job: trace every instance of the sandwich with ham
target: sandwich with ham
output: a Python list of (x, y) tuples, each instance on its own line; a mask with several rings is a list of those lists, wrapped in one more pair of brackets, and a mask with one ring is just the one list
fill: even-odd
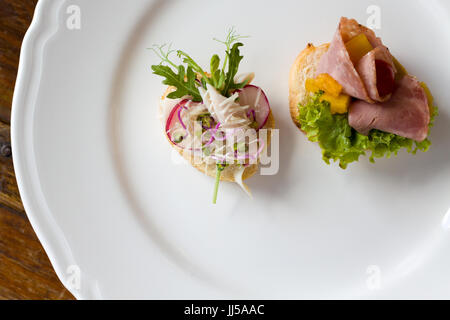
[(396, 154), (402, 149), (414, 154), (418, 151), (427, 151), (432, 143), (427, 139), (438, 109), (433, 105), (433, 98), (426, 84), (408, 73), (405, 69), (395, 58), (379, 37), (375, 35), (374, 31), (359, 24), (356, 20), (343, 17), (331, 42), (317, 47), (310, 44), (300, 53), (291, 69), (289, 83), (290, 88), (289, 99), (291, 117), (300, 130), (304, 132), (309, 140), (318, 143), (322, 150), (323, 160), (329, 164), (331, 160), (338, 162), (341, 168), (346, 168), (348, 164), (359, 160), (360, 156), (369, 154), (371, 163), (375, 158), (388, 157)]
[(231, 28), (225, 41), (219, 41), (226, 46), (225, 55), (221, 62), (219, 55), (212, 56), (208, 72), (198, 65), (188, 54), (180, 50), (176, 51), (179, 61), (175, 62), (171, 59), (171, 54), (176, 52), (166, 45), (151, 48), (161, 60), (160, 64), (152, 66), (153, 73), (164, 78), (163, 84), (168, 86), (160, 101), (160, 116), (163, 124), (164, 134), (172, 146), (194, 167), (203, 173), (216, 179), (213, 196), (213, 203), (216, 204), (219, 181), (237, 182), (250, 196), (250, 189), (242, 182), (258, 172), (260, 156), (270, 143), (270, 129), (274, 128), (275, 124), (267, 97), (261, 88), (251, 84), (254, 78), (254, 73), (238, 75), (239, 66), (242, 59), (239, 48), (244, 45), (238, 41), (242, 38)]

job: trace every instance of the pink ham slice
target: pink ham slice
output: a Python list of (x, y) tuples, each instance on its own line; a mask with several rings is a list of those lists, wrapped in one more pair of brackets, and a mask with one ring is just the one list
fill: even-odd
[(342, 36), (344, 43), (361, 34), (364, 33), (374, 49), (375, 48), (383, 45), (383, 44), (380, 38), (376, 37), (374, 31), (360, 24), (354, 19), (349, 19), (343, 16), (340, 21), (339, 29)]
[[(364, 56), (356, 65), (356, 69), (365, 85), (369, 96), (373, 101), (384, 102), (390, 99), (393, 88), (395, 74), (395, 70), (393, 65), (393, 61), (388, 49), (384, 46), (379, 46)], [(378, 66), (381, 60), (384, 62), (388, 69), (389, 77), (380, 77), (379, 71), (383, 68)], [(385, 92), (379, 92), (379, 80), (386, 82), (384, 85), (390, 88)]]
[(397, 87), (390, 100), (386, 102), (382, 103), (373, 104), (358, 100), (353, 102), (350, 106), (348, 119), (349, 125), (362, 134), (367, 135), (372, 129), (376, 129), (418, 141), (422, 141), (427, 137), (429, 128), (430, 115), (427, 97), (425, 92), (416, 78), (409, 76), (405, 76), (397, 83)]
[(367, 91), (362, 81), (351, 60), (348, 52), (345, 46), (344, 38), (346, 35), (341, 31), (346, 29), (347, 19), (341, 17), (341, 21), (328, 50), (322, 57), (317, 68), (316, 75), (326, 73), (333, 77), (343, 88), (344, 93), (356, 98), (363, 100), (370, 101)]
[[(328, 50), (321, 59), (318, 66), (316, 74), (327, 73), (330, 75), (342, 85), (344, 93), (356, 98), (362, 100), (372, 103), (376, 101), (384, 101), (390, 98), (388, 96), (380, 97), (377, 86), (377, 72), (375, 60), (380, 60), (385, 61), (392, 66), (392, 70), (395, 71), (391, 55), (386, 47), (382, 43), (381, 39), (376, 37), (375, 33), (371, 30), (361, 25), (355, 20), (342, 17), (336, 32)], [(354, 65), (346, 48), (345, 43), (363, 32), (371, 44), (375, 49), (362, 58), (358, 63), (357, 69)]]

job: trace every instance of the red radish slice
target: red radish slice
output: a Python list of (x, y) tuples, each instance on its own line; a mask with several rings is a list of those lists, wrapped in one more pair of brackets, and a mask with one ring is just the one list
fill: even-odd
[(270, 112), (270, 105), (268, 99), (263, 90), (259, 87), (252, 85), (248, 85), (239, 91), (239, 104), (243, 106), (249, 105), (249, 112), (253, 112), (250, 110), (254, 110), (255, 116), (255, 120), (258, 125), (258, 129), (264, 127), (267, 122)]
[[(179, 124), (181, 129), (183, 130), (183, 125), (179, 120), (178, 113), (184, 108), (186, 104), (189, 100), (185, 99), (179, 103), (174, 107), (170, 113), (166, 123), (166, 133), (169, 139), (173, 144), (178, 145), (179, 141), (178, 143), (174, 141), (172, 132), (174, 129), (177, 123)], [(186, 131), (185, 136), (187, 133)]]

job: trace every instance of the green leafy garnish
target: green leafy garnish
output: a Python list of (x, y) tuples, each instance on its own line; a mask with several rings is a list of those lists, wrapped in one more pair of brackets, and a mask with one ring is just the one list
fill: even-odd
[(170, 55), (176, 51), (171, 49), (172, 45), (173, 44), (164, 44), (162, 45), (153, 45), (153, 47), (148, 49), (153, 51), (161, 60), (161, 64), (165, 63), (169, 65), (170, 65), (176, 69), (178, 69), (178, 66), (170, 60)]
[[(161, 60), (161, 64), (152, 66), (153, 73), (161, 76), (165, 78), (162, 84), (175, 87), (177, 91), (171, 92), (168, 96), (168, 98), (174, 99), (183, 97), (187, 95), (191, 96), (194, 101), (198, 102), (202, 100), (196, 82), (197, 77), (191, 66), (187, 66), (187, 70), (183, 65), (177, 65), (170, 60), (170, 55), (174, 52), (169, 45), (165, 51), (166, 45), (161, 46), (155, 46), (151, 48), (158, 56)], [(175, 68), (177, 72), (172, 69)]]
[(177, 51), (177, 56), (182, 59), (183, 62), (201, 77), (202, 86), (205, 87), (207, 82), (211, 84), (207, 75), (203, 70), (189, 55), (184, 52), (180, 50)]
[[(234, 79), (238, 71), (239, 65), (243, 58), (240, 54), (239, 47), (244, 46), (240, 41), (241, 39), (248, 38), (248, 36), (244, 36), (237, 34), (237, 33), (233, 26), (229, 31), (227, 36), (224, 41), (219, 40), (215, 38), (214, 40), (223, 44), (226, 46), (226, 54), (221, 74), (220, 74), (224, 80), (225, 83), (220, 85), (218, 89), (223, 88), (219, 91), (221, 91), (222, 95), (228, 96), (230, 90), (239, 89), (244, 87), (248, 84), (247, 81), (241, 83), (235, 84)], [(225, 75), (225, 72), (228, 62), (228, 69)]]
[(175, 87), (176, 91), (170, 93), (167, 97), (171, 99), (181, 98), (187, 95), (191, 95), (193, 102), (198, 102), (202, 101), (202, 99), (196, 84), (196, 75), (193, 71), (191, 67), (187, 67), (187, 73), (183, 65), (178, 66), (178, 73), (176, 73), (168, 66), (159, 65), (155, 65), (151, 67), (155, 75), (156, 74), (166, 78), (162, 83), (166, 85)]
[(223, 70), (219, 69), (220, 61), (220, 57), (216, 54), (211, 58), (210, 67), (211, 74), (210, 79), (211, 77), (212, 85), (216, 88), (223, 88), (225, 81), (225, 74)]
[[(220, 70), (220, 57), (216, 54), (212, 56), (210, 64), (210, 72), (209, 74), (201, 68), (196, 61), (185, 52), (180, 50), (172, 50), (170, 45), (163, 45), (161, 46), (155, 45), (151, 48), (160, 59), (160, 64), (152, 66), (153, 73), (164, 78), (163, 84), (175, 87), (177, 90), (169, 94), (168, 98), (174, 99), (181, 98), (185, 96), (191, 96), (194, 102), (200, 102), (202, 99), (198, 87), (203, 86), (206, 90), (206, 85), (209, 84), (215, 88), (224, 96), (229, 97), (231, 91), (242, 88), (247, 84), (247, 80), (241, 83), (235, 83), (234, 79), (238, 71), (240, 63), (243, 58), (240, 53), (239, 49), (243, 44), (236, 41), (247, 37), (238, 35), (233, 27), (231, 28), (225, 41), (215, 40), (223, 43), (226, 47), (224, 63)], [(169, 58), (173, 52), (177, 52), (177, 56), (181, 61), (180, 65), (174, 62)]]
[[(226, 46), (226, 50), (228, 53), (231, 49), (233, 44), (245, 38), (250, 38), (247, 36), (238, 35), (234, 27), (233, 27), (228, 30), (227, 38), (223, 41), (216, 38), (214, 38), (214, 40), (225, 45)], [(225, 60), (222, 69), (225, 70), (229, 57), (227, 56), (226, 55)]]
[(227, 96), (231, 90), (242, 88), (248, 83), (244, 82), (237, 84), (235, 83), (234, 79), (238, 71), (239, 65), (243, 58), (240, 54), (239, 47), (244, 45), (241, 43), (235, 43), (231, 49), (226, 52), (227, 57), (229, 62), (228, 65), (228, 69), (225, 78), (225, 82), (224, 86), (222, 90), (222, 95)]
[[(425, 152), (429, 149), (431, 143), (427, 138), (422, 143), (390, 133), (383, 132), (378, 130), (371, 130), (368, 136), (363, 135), (357, 132), (349, 125), (347, 114), (332, 114), (330, 110), (330, 104), (326, 101), (319, 101), (323, 92), (317, 92), (305, 106), (299, 105), (299, 121), (301, 125), (301, 129), (305, 132), (309, 140), (313, 142), (318, 142), (322, 149), (323, 159), (328, 165), (331, 159), (339, 163), (339, 166), (345, 170), (348, 164), (359, 160), (359, 156), (366, 155), (366, 152), (370, 152), (370, 161), (375, 163), (375, 158), (390, 157), (397, 154), (399, 150), (404, 149), (408, 152), (414, 154), (419, 150)], [(432, 128), (434, 119), (437, 114), (437, 107), (434, 107), (432, 113), (429, 127)]]

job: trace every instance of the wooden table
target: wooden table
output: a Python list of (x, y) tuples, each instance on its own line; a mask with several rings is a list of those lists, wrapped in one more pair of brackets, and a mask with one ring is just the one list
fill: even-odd
[(22, 205), (16, 182), (11, 156), (10, 135), (10, 126), (11, 104), (16, 77), (22, 39), (31, 21), (37, 0), (0, 0), (0, 299), (73, 299), (72, 295), (65, 289), (57, 277), (45, 253), (28, 220)]

